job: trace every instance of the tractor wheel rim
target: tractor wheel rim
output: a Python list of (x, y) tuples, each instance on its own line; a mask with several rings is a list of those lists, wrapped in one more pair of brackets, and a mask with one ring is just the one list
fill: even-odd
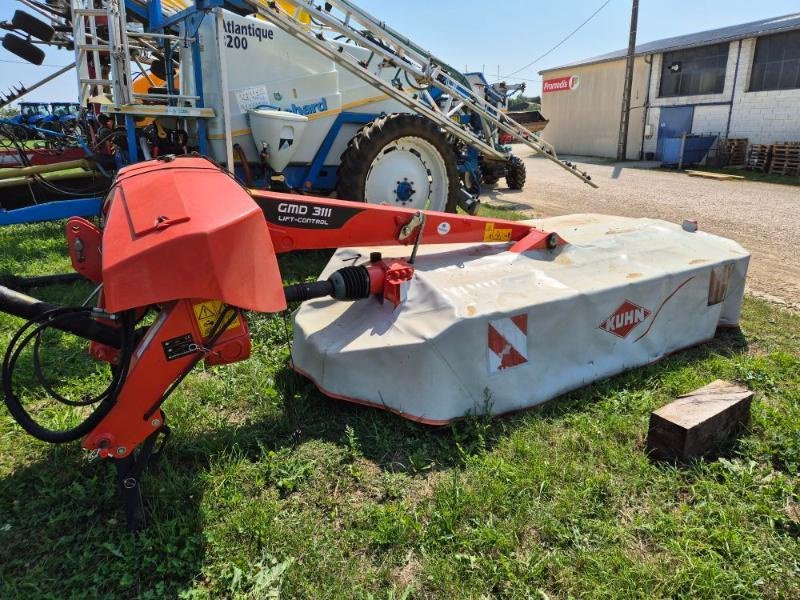
[(372, 163), (366, 177), (365, 198), (367, 203), (382, 204), (417, 209), (444, 211), (447, 205), (449, 190), (449, 182), (445, 160), (435, 146), (423, 139), (415, 137), (404, 137), (393, 141), (382, 149)]

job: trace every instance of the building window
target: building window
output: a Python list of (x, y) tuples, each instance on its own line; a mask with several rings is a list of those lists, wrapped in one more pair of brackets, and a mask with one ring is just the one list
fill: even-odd
[(660, 88), (660, 97), (669, 97), (714, 94), (720, 94), (724, 91), (725, 77), (728, 59), (729, 47), (728, 42), (714, 45), (663, 53), (663, 59)]
[(750, 83), (750, 91), (782, 90), (800, 88), (800, 31), (792, 31), (758, 38)]

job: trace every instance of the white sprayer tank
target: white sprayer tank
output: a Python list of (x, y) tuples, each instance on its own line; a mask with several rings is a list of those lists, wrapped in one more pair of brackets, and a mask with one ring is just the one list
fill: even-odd
[[(214, 109), (216, 116), (208, 121), (209, 153), (217, 161), (226, 161), (223, 109), (225, 96), (230, 110), (230, 130), (233, 143), (239, 145), (249, 161), (258, 162), (260, 151), (251, 119), (252, 111), (260, 106), (268, 105), (309, 118), (302, 140), (294, 142), (292, 164), (310, 164), (317, 153), (339, 114), (345, 112), (376, 114), (408, 112), (406, 108), (348, 71), (339, 69), (334, 62), (269, 22), (251, 17), (242, 17), (223, 10), (223, 29), (218, 39), (215, 19), (210, 16), (204, 19), (198, 31), (203, 43), (201, 66), (205, 106)], [(341, 129), (325, 160), (325, 166), (338, 166), (342, 152), (361, 125), (347, 123)], [(194, 68), (192, 52), (181, 52), (181, 72), (192, 72)], [(381, 61), (373, 59), (371, 70), (390, 81), (396, 70), (380, 68)], [(371, 57), (368, 51), (343, 42), (347, 52), (365, 60)], [(192, 78), (182, 78), (184, 94), (198, 93), (188, 85)], [(220, 52), (224, 52), (225, 74), (220, 73)]]
[(250, 111), (250, 123), (253, 137), (259, 150), (265, 153), (267, 162), (272, 169), (280, 173), (292, 162), (309, 121), (308, 117), (290, 112), (272, 109), (258, 108)]

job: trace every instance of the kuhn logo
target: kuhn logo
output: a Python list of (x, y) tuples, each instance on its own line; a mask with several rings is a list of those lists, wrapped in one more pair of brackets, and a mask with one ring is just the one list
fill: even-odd
[(543, 92), (546, 93), (571, 90), (576, 90), (580, 84), (580, 78), (577, 76), (567, 76), (543, 81)]
[(626, 299), (623, 304), (610, 316), (600, 324), (599, 328), (621, 338), (626, 338), (638, 325), (646, 320), (652, 312)]

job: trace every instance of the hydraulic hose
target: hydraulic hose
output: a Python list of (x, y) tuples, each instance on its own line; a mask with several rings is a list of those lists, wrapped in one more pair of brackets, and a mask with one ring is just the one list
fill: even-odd
[[(29, 320), (17, 332), (9, 343), (2, 365), (2, 386), (5, 402), (11, 415), (26, 432), (40, 440), (50, 443), (66, 443), (80, 438), (91, 432), (112, 409), (127, 377), (130, 362), (136, 343), (136, 316), (134, 310), (120, 314), (120, 327), (109, 326), (93, 319), (94, 309), (90, 307), (58, 307), (0, 286), (0, 310)], [(112, 378), (105, 390), (95, 397), (72, 401), (56, 393), (44, 376), (39, 356), (42, 334), (50, 327), (120, 349), (119, 363), (112, 368)], [(53, 430), (43, 426), (28, 413), (14, 389), (13, 378), (17, 362), (24, 350), (33, 341), (34, 374), (47, 395), (59, 402), (71, 406), (97, 405), (87, 418), (77, 426), (64, 430)]]
[[(73, 313), (69, 319), (61, 319), (51, 324), (51, 327), (118, 349), (122, 346), (121, 332), (119, 328), (102, 323), (93, 318), (90, 311)], [(3, 286), (0, 286), (0, 311), (31, 321), (37, 321), (44, 315), (59, 309), (56, 305), (39, 300)]]

